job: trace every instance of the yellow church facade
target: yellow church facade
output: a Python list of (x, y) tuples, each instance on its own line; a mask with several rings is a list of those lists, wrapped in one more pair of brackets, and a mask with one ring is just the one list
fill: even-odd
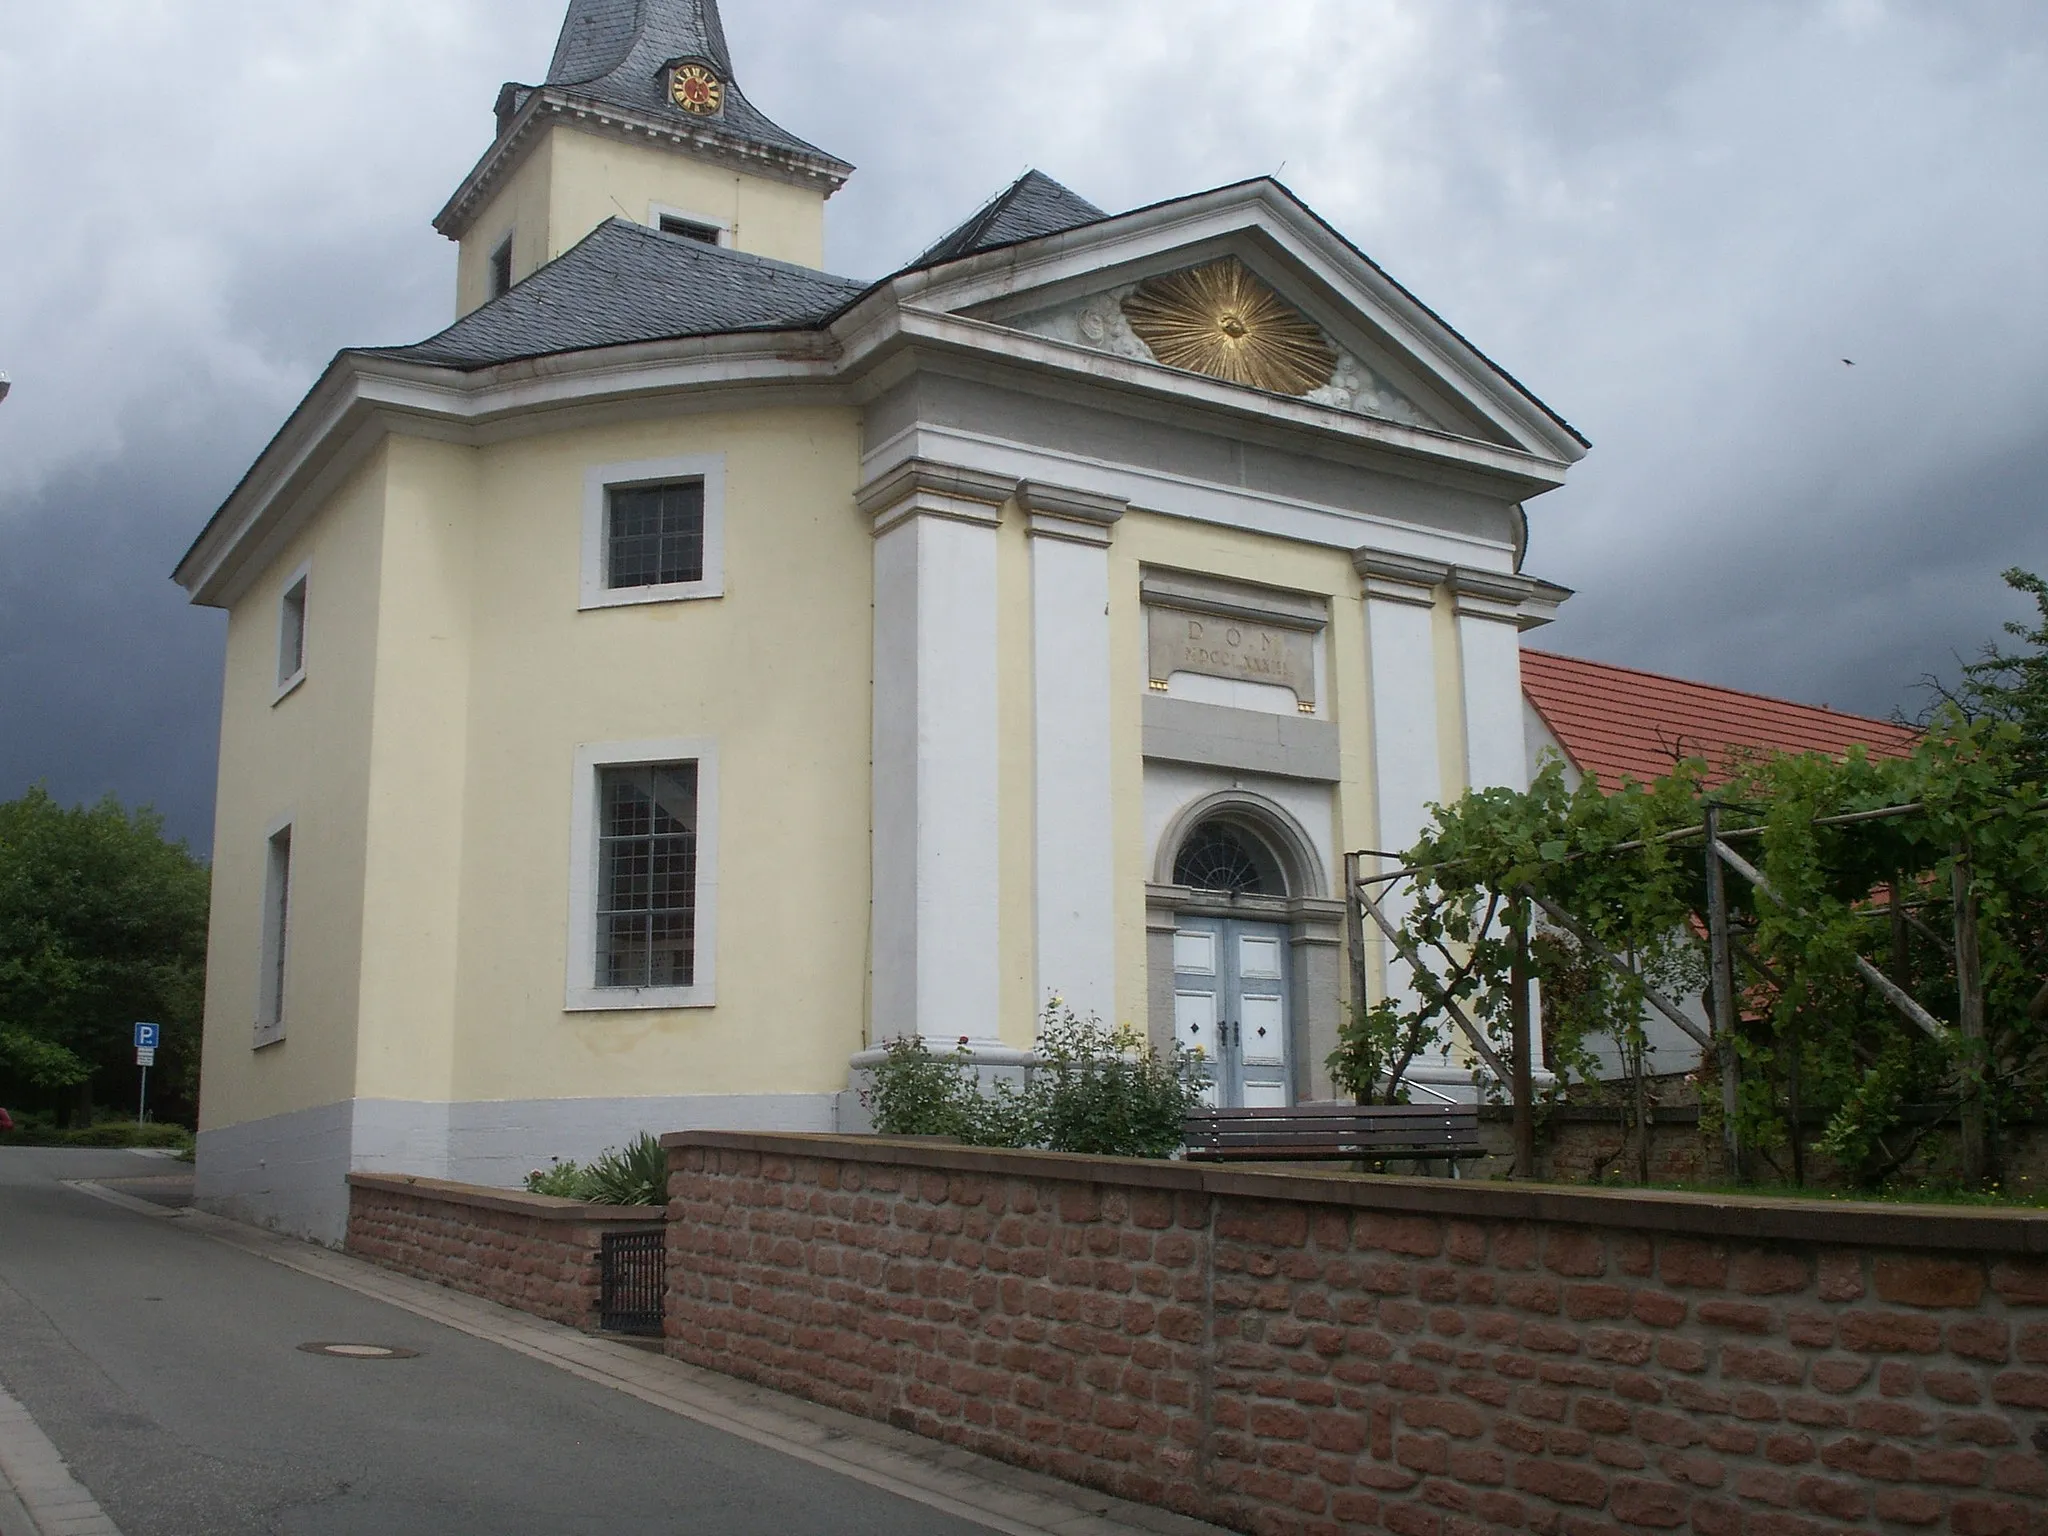
[(459, 246), (457, 323), (423, 344), (339, 355), (198, 539), (176, 573), (195, 601), (228, 610), (198, 1177), (202, 1204), (333, 1241), (352, 1168), (512, 1183), (551, 1156), (586, 1157), (645, 1128), (857, 1128), (859, 1074), (882, 1042), (908, 1034), (967, 1047), (991, 1071), (1022, 1068), (1047, 997), (1205, 1050), (1229, 1103), (1321, 1098), (1347, 980), (1340, 893), (1344, 849), (1406, 846), (1434, 801), (1526, 774), (1517, 636), (1567, 595), (1523, 572), (1528, 500), (1559, 485), (1585, 443), (1282, 186), (1259, 179), (1112, 217), (1033, 172), (902, 272), (861, 284), (821, 272), (824, 204), (852, 169), (772, 124), (740, 94), (713, 0), (573, 0), (546, 84), (500, 92), (495, 141), (436, 222)]

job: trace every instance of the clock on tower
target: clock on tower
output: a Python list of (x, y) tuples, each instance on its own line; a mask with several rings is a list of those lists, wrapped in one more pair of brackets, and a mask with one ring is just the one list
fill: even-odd
[(723, 88), (718, 76), (701, 64), (685, 63), (673, 67), (670, 78), (670, 96), (675, 105), (694, 115), (705, 116), (716, 115), (722, 108)]

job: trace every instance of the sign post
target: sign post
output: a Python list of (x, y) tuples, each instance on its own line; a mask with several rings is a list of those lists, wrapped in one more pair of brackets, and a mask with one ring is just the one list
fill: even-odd
[(157, 1023), (137, 1022), (134, 1026), (134, 1040), (137, 1064), (140, 1069), (140, 1084), (138, 1102), (138, 1125), (146, 1121), (147, 1088), (148, 1072), (154, 1061), (160, 1038), (160, 1027)]

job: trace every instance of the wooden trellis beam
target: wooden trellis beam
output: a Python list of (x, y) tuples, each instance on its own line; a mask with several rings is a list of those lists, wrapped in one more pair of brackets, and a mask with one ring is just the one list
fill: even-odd
[(1647, 980), (1637, 969), (1610, 951), (1583, 925), (1562, 908), (1534, 891), (1527, 891), (1528, 895), (1549, 919), (1565, 930), (1606, 965), (1631, 977), (1641, 989), (1645, 1001), (1679, 1028), (1703, 1048), (1712, 1048), (1711, 1036), (1683, 1014), (1680, 1008)]
[[(1953, 1044), (1950, 1030), (1929, 1013), (1901, 987), (1861, 955), (1854, 956), (1857, 971), (1893, 1008), (1935, 1040), (1945, 1045)], [(1724, 863), (1780, 908), (1802, 917), (1806, 915), (1783, 898), (1760, 871), (1718, 838), (1711, 844), (1713, 853)]]
[(1456, 1000), (1438, 984), (1421, 959), (1383, 912), (1378, 903), (1366, 890), (1366, 882), (1362, 880), (1353, 886), (1360, 903), (1421, 983), (1424, 978), (1435, 988), (1444, 1007), (1498, 1083), (1512, 1086), (1513, 1079), (1509, 1070)]

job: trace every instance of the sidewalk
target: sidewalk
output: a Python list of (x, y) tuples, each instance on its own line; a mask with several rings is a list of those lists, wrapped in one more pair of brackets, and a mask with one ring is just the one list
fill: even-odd
[[(591, 1336), (442, 1287), (386, 1271), (356, 1258), (187, 1208), (169, 1209), (98, 1181), (73, 1181), (71, 1188), (508, 1349), (686, 1419), (1010, 1536), (1123, 1536), (1220, 1536), (1220, 1528), (1048, 1478), (888, 1426), (761, 1389), (623, 1343)], [(34, 1536), (118, 1536), (112, 1525), (29, 1528)], [(0, 1504), (0, 1536), (10, 1536), (5, 1507)]]

